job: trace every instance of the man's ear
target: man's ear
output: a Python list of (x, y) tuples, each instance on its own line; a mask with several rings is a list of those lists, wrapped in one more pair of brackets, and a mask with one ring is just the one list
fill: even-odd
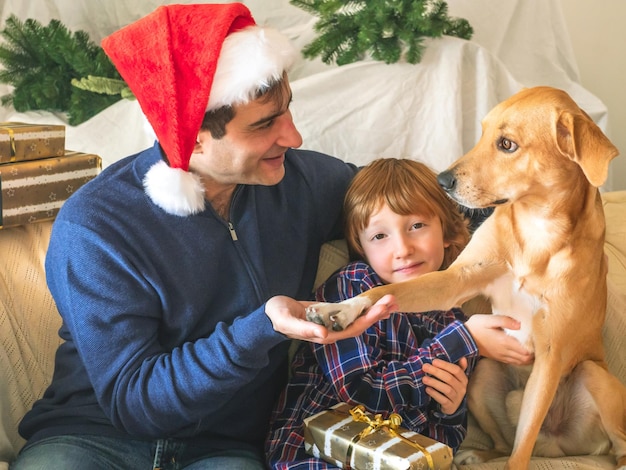
[(618, 155), (619, 151), (586, 113), (574, 114), (568, 111), (563, 111), (558, 117), (556, 124), (556, 143), (561, 153), (579, 165), (590, 183), (594, 186), (599, 187), (606, 181), (610, 161)]
[(211, 132), (205, 129), (200, 129), (196, 137), (196, 141), (194, 145), (193, 152), (194, 153), (202, 153), (203, 142), (204, 143), (206, 143), (207, 139), (212, 139), (212, 135)]

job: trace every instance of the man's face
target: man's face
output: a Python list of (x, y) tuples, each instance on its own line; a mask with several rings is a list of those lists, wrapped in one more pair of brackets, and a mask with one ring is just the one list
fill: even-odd
[(284, 154), (287, 149), (299, 147), (302, 143), (302, 137), (295, 127), (288, 107), (291, 100), (291, 90), (286, 79), (282, 89), (283, 99), (266, 101), (261, 98), (242, 105), (234, 106), (235, 116), (226, 126), (226, 135), (220, 139), (213, 139), (209, 131), (200, 131), (198, 138), (198, 143), (190, 161), (190, 168), (203, 178), (208, 191), (213, 187), (247, 184), (273, 185), (279, 183), (284, 175)]

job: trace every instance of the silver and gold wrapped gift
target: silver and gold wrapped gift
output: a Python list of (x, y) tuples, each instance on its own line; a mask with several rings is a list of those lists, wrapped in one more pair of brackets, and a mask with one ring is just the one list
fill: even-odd
[(100, 173), (102, 164), (100, 156), (66, 150), (63, 157), (40, 159), (0, 165), (0, 228), (37, 222), (53, 219), (64, 202), (80, 187)]
[(304, 424), (305, 449), (307, 453), (344, 469), (367, 470), (434, 470), (451, 468), (453, 456), (452, 449), (444, 444), (419, 434), (400, 427), (401, 417), (394, 413), (387, 419), (382, 419), (381, 415), (372, 416), (366, 413), (363, 406), (353, 407), (345, 403), (340, 403), (330, 409), (306, 418)]
[(0, 164), (16, 162), (51, 157), (63, 157), (65, 148), (65, 126), (61, 125), (32, 124), (17, 122), (0, 122)]

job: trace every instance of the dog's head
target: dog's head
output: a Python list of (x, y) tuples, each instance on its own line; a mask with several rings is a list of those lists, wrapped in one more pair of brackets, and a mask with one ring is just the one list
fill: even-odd
[(491, 110), (482, 122), (482, 135), (475, 147), (438, 176), (441, 186), (462, 205), (475, 208), (499, 205), (528, 195), (575, 191), (583, 184), (597, 187), (603, 184), (607, 176), (609, 163), (619, 152), (586, 113), (564, 91), (548, 87), (536, 87), (523, 90), (504, 101)]

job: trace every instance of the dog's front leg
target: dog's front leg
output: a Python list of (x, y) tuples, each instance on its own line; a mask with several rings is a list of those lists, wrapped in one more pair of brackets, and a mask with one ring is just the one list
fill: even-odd
[(555, 395), (563, 373), (562, 366), (558, 357), (551, 352), (560, 349), (555, 344), (553, 349), (548, 349), (546, 344), (536, 350), (535, 362), (524, 392), (516, 434), (512, 453), (506, 465), (507, 469), (517, 470), (528, 469), (533, 450), (542, 425)]
[[(443, 273), (444, 271), (426, 274), (412, 280), (376, 287), (357, 296), (334, 304), (322, 302), (310, 305), (306, 310), (306, 319), (337, 331), (343, 330), (366, 310), (387, 294), (394, 295), (401, 311), (406, 312), (411, 311), (420, 312), (430, 310), (439, 310), (439, 305), (447, 304), (447, 300), (440, 290), (431, 290), (430, 285), (437, 286), (437, 280), (428, 279), (435, 274)], [(437, 291), (437, 295), (432, 294)], [(451, 286), (452, 282), (447, 285)]]
[(394, 295), (399, 312), (421, 312), (433, 310), (446, 310), (459, 305), (481, 293), (489, 283), (507, 271), (506, 264), (502, 262), (490, 262), (470, 259), (463, 263), (459, 263), (460, 256), (448, 269), (424, 274), (416, 278), (398, 283), (379, 286), (364, 292), (353, 298), (335, 304), (323, 303), (314, 304), (307, 308), (307, 319), (336, 330), (342, 330), (351, 323), (365, 310), (373, 305), (385, 295)]

